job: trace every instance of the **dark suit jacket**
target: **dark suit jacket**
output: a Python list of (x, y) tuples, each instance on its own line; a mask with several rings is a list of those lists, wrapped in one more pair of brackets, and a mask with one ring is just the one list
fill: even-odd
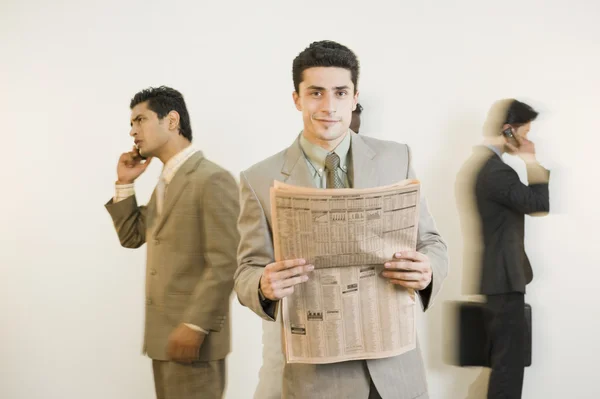
[[(549, 212), (549, 193), (548, 189), (549, 171), (537, 163), (527, 164), (528, 185), (522, 184), (517, 173), (494, 152), (485, 146), (475, 148), (472, 156), (463, 167), (457, 180), (457, 195), (462, 195), (462, 202), (459, 196), (459, 206), (463, 227), (468, 223), (464, 220), (470, 220), (470, 235), (465, 236), (465, 245), (477, 249), (473, 250), (480, 263), (478, 294), (489, 295), (516, 292), (525, 293), (525, 286), (532, 281), (533, 275), (532, 269), (524, 248), (524, 215), (541, 214)], [(475, 244), (478, 235), (481, 244)]]

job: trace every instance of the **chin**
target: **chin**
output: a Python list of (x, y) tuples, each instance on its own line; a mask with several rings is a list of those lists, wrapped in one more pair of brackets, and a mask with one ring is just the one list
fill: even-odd
[(337, 139), (343, 136), (344, 134), (348, 129), (347, 128), (345, 129), (341, 129), (323, 130), (319, 132), (319, 135), (320, 139), (328, 141), (332, 141)]

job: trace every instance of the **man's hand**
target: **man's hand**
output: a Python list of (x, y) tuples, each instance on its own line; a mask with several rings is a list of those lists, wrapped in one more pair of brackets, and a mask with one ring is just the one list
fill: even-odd
[(383, 276), (389, 279), (391, 283), (399, 285), (419, 291), (428, 287), (432, 279), (432, 271), (429, 259), (426, 255), (415, 251), (402, 251), (404, 252), (394, 254), (394, 260), (384, 264), (385, 269), (382, 273)]
[(518, 147), (512, 144), (507, 142), (507, 146), (510, 150), (512, 154), (520, 157), (524, 162), (529, 163), (536, 162), (536, 155), (535, 144), (531, 141), (526, 138), (522, 137), (518, 135), (514, 135), (515, 138), (518, 144)]
[(121, 184), (131, 184), (146, 170), (152, 158), (149, 158), (144, 161), (141, 157), (136, 147), (134, 146), (132, 151), (124, 153), (119, 158), (117, 169), (118, 183)]
[(181, 363), (190, 363), (198, 359), (200, 348), (205, 338), (205, 334), (199, 331), (196, 331), (188, 327), (184, 324), (180, 324), (170, 335), (168, 339), (167, 350), (167, 355), (170, 360)]
[(306, 261), (303, 259), (294, 259), (285, 261), (275, 262), (267, 265), (264, 269), (260, 282), (260, 289), (265, 297), (273, 301), (279, 300), (294, 293), (294, 286), (301, 283), (308, 281), (309, 278), (307, 274), (315, 269), (313, 265), (305, 265)]

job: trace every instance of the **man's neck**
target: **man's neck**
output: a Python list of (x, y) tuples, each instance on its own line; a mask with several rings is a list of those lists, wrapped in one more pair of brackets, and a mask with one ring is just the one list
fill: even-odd
[(347, 134), (349, 134), (349, 130), (348, 130), (335, 140), (322, 140), (316, 137), (306, 134), (306, 131), (303, 131), (303, 135), (306, 139), (308, 141), (312, 144), (320, 147), (324, 149), (329, 152), (333, 151), (343, 141)]
[(191, 142), (182, 136), (178, 136), (175, 140), (169, 140), (163, 147), (157, 155), (157, 159), (158, 157), (164, 165), (174, 156), (189, 146)]

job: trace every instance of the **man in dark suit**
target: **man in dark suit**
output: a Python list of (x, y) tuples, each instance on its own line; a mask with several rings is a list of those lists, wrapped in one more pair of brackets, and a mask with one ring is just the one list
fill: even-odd
[[(549, 172), (537, 162), (534, 143), (527, 139), (530, 128), (538, 113), (529, 105), (513, 99), (497, 101), (491, 108), (484, 129), (484, 143), (474, 149), (474, 153), (461, 170), (457, 178), (456, 191), (465, 243), (464, 260), (465, 293), (486, 295), (487, 299), (489, 350), (491, 371), (487, 398), (521, 398), (524, 373), (524, 360), (526, 324), (524, 308), (525, 286), (532, 281), (533, 272), (524, 248), (524, 215), (544, 214), (549, 211)], [(523, 184), (515, 170), (503, 162), (502, 156), (505, 152), (519, 157), (526, 163), (528, 185)]]
[(352, 116), (350, 125), (349, 129), (356, 133), (359, 133), (359, 131), (361, 123), (361, 115), (363, 108), (361, 104), (357, 103), (356, 107), (352, 112)]

